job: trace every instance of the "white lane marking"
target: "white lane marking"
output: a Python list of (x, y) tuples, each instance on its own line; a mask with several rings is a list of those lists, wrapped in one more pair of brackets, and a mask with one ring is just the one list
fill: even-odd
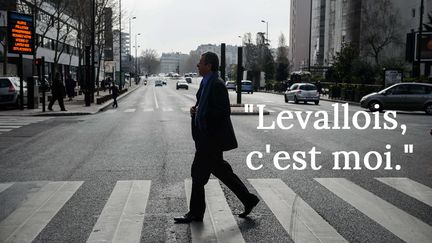
[(59, 182), (50, 182), (43, 187), (32, 197), (0, 223), (0, 242), (32, 242), (42, 230), (72, 196), (79, 188), (82, 185), (83, 181), (61, 181)]
[(106, 113), (114, 113), (118, 110), (110, 109), (112, 110), (107, 110)]
[(110, 196), (87, 241), (88, 242), (139, 242), (141, 237), (142, 226), (144, 219), (145, 211), (148, 199), (150, 193), (151, 181), (147, 180), (134, 180), (130, 181), (118, 181)]
[(0, 132), (8, 132), (14, 129), (0, 129)]
[(15, 183), (1, 183), (0, 186), (0, 193), (8, 188), (14, 184)]
[(407, 194), (407, 195), (416, 199), (432, 207), (432, 189), (426, 186), (415, 181), (411, 180), (408, 178), (375, 178), (379, 181), (388, 185), (403, 193)]
[(196, 96), (194, 95), (188, 94), (184, 94), (184, 96), (191, 98), (195, 100), (196, 98)]
[(5, 126), (9, 125), (22, 126), (23, 126), (31, 124), (31, 123), (15, 122), (8, 122), (10, 123), (6, 122), (0, 122), (0, 126), (7, 125)]
[(159, 109), (159, 106), (157, 100), (156, 93), (154, 88), (153, 86), (153, 91), (155, 103), (156, 109)]
[(162, 108), (162, 111), (167, 112), (173, 111), (173, 109), (171, 108)]
[(136, 111), (136, 109), (127, 109), (123, 112), (130, 113), (132, 113)]
[(185, 112), (189, 112), (190, 111), (190, 107), (182, 107), (181, 110)]
[[(203, 221), (204, 223), (194, 222), (190, 225), (191, 229), (193, 243), (208, 242), (240, 243), (245, 242), (227, 202), (218, 180), (210, 179), (205, 188), (206, 190), (206, 205), (207, 205)], [(192, 181), (188, 179), (189, 180), (185, 180), (185, 186), (188, 203), (190, 200)]]
[(1, 125), (0, 123), (0, 129), (9, 128), (13, 129), (15, 128), (19, 128), (22, 126), (17, 126), (5, 125)]
[(152, 108), (146, 108), (142, 111), (147, 112), (152, 112), (155, 110)]
[(432, 238), (432, 227), (389, 203), (348, 180), (343, 178), (316, 178), (314, 179), (342, 199), (349, 203), (364, 214), (378, 223), (401, 239), (407, 242), (429, 242)]
[(312, 208), (280, 179), (249, 179), (249, 181), (268, 206), (284, 228), (291, 237), (294, 242), (348, 242), (330, 225)]

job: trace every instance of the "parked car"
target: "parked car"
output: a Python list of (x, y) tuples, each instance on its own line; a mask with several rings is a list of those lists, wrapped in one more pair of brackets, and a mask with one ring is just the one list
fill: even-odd
[(226, 82), (225, 84), (227, 89), (230, 90), (230, 89), (235, 90), (236, 88), (236, 82), (234, 81), (226, 81)]
[(375, 111), (390, 110), (424, 111), (428, 114), (432, 114), (432, 84), (418, 83), (399, 83), (389, 87), (378, 92), (372, 93), (365, 96), (360, 100), (361, 107), (366, 108), (373, 112)]
[(253, 94), (253, 86), (252, 81), (248, 80), (242, 80), (241, 83), (241, 91), (244, 92), (250, 93)]
[(189, 86), (186, 80), (179, 80), (178, 82), (177, 80), (176, 87), (177, 90), (183, 88), (187, 90), (188, 90)]
[(162, 80), (162, 84), (164, 85), (168, 85), (167, 84), (166, 80)]
[[(4, 106), (13, 105), (17, 107), (19, 107), (20, 103), (20, 79), (17, 77), (0, 77), (0, 105)], [(27, 84), (24, 80), (23, 82), (24, 100), (24, 104), (27, 104)]]
[(161, 86), (162, 88), (163, 84), (162, 80), (156, 80), (155, 83), (155, 88), (157, 86)]
[(185, 78), (185, 79), (187, 83), (192, 83), (192, 78), (188, 77)]
[(290, 101), (294, 101), (294, 103), (298, 104), (301, 100), (305, 103), (309, 102), (310, 101), (315, 103), (315, 105), (318, 105), (320, 100), (320, 96), (318, 92), (317, 88), (314, 84), (308, 83), (296, 83), (287, 89), (284, 95), (285, 101), (287, 103)]

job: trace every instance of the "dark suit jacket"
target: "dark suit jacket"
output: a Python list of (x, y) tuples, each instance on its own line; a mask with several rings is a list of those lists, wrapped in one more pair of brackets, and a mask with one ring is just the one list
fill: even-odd
[[(216, 74), (207, 83), (210, 89), (209, 91), (206, 112), (204, 117), (206, 124), (206, 129), (200, 129), (196, 126), (194, 115), (192, 118), (192, 136), (195, 142), (196, 150), (211, 150), (226, 151), (237, 148), (238, 145), (230, 118), (231, 113), (228, 92), (224, 83)], [(201, 93), (201, 87), (196, 95), (198, 106)]]

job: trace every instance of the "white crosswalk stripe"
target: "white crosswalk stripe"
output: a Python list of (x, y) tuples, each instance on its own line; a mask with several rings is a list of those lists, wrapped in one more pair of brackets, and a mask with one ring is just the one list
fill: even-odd
[(375, 221), (406, 242), (430, 242), (432, 238), (432, 227), (398, 208), (380, 198), (348, 180), (343, 178), (316, 178), (315, 180), (317, 181), (329, 190), (353, 206), (367, 216)]
[[(306, 202), (280, 179), (274, 178), (248, 179), (252, 186), (290, 237), (293, 242), (348, 242), (327, 221)], [(152, 212), (145, 212), (150, 195), (151, 185), (151, 180), (129, 180), (125, 181), (117, 181), (86, 242), (140, 242), (145, 217)], [(35, 239), (84, 183), (83, 181), (69, 181), (44, 182), (29, 182), (30, 185), (37, 185), (38, 191), (33, 186), (26, 194), (24, 201), (18, 205), (14, 211), (4, 217), (0, 223), (0, 242), (31, 242)], [(387, 202), (350, 181), (342, 178), (313, 178), (319, 183), (324, 186), (323, 190), (329, 193), (333, 193), (355, 208), (404, 241), (409, 242), (429, 242), (432, 238), (432, 227), (411, 215)], [(231, 210), (218, 179), (211, 179), (206, 186), (206, 202), (207, 206), (203, 223), (194, 222), (190, 224), (192, 242), (245, 242), (238, 223)], [(379, 181), (430, 206), (431, 188), (407, 178), (375, 178)], [(5, 201), (5, 196), (15, 192), (19, 188), (27, 188), (22, 181), (15, 186), (15, 182), (0, 183), (0, 199)], [(184, 182), (187, 203), (190, 199), (192, 182), (189, 178)], [(250, 218), (259, 217), (260, 213), (255, 209)], [(344, 224), (351, 222), (340, 222)]]
[(14, 184), (12, 183), (1, 183), (0, 186), (0, 193), (8, 188)]
[(83, 183), (82, 181), (75, 181), (71, 182), (61, 181), (59, 182), (49, 182), (36, 194), (30, 198), (4, 220), (0, 224), (0, 242), (31, 242), (42, 230), (62, 207), (67, 202)]
[(52, 119), (49, 117), (22, 117), (4, 116), (0, 116), (0, 134), (3, 134), (30, 124), (44, 121), (48, 119)]
[(141, 229), (143, 222), (150, 189), (151, 181), (141, 180), (143, 181), (118, 181), (99, 218), (91, 233), (87, 242), (139, 242), (141, 235)]
[(136, 109), (127, 109), (123, 112), (130, 113), (132, 113), (136, 111)]
[(347, 242), (343, 237), (338, 234), (336, 230), (332, 227), (315, 211), (292, 190), (279, 179), (249, 179), (249, 181), (266, 203), (284, 228), (291, 237), (294, 242)]
[(169, 108), (162, 108), (162, 111), (166, 112), (170, 112), (174, 110), (173, 109), (168, 107)]
[(432, 189), (421, 184), (408, 178), (375, 178), (381, 182), (386, 184), (400, 191), (405, 194), (410, 196), (432, 207)]
[(153, 112), (154, 110), (154, 108), (144, 108), (144, 110), (142, 111), (147, 112)]
[(118, 110), (112, 109), (108, 110), (107, 109), (106, 113), (114, 113)]
[[(205, 187), (206, 193), (206, 205), (207, 205), (203, 221), (203, 224), (199, 223), (191, 223), (192, 242), (215, 242), (238, 243), (245, 242), (238, 226), (226, 201), (225, 196), (219, 183), (218, 180), (211, 179)], [(191, 189), (192, 184), (191, 180), (185, 180), (185, 186), (188, 202), (190, 201)]]

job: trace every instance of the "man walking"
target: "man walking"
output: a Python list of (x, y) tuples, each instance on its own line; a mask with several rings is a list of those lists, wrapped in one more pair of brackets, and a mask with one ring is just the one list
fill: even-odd
[(117, 98), (119, 93), (119, 88), (114, 84), (113, 83), (111, 87), (113, 102), (112, 107), (114, 108), (118, 108)]
[(195, 106), (191, 107), (190, 111), (192, 119), (192, 136), (195, 142), (196, 151), (191, 171), (192, 181), (192, 190), (189, 208), (189, 212), (182, 216), (174, 218), (176, 223), (189, 223), (193, 221), (202, 222), (205, 210), (205, 193), (204, 186), (209, 181), (210, 173), (214, 175), (228, 187), (238, 197), (245, 207), (245, 211), (238, 216), (242, 217), (246, 217), (259, 202), (259, 198), (250, 193), (244, 184), (234, 172), (228, 162), (223, 159), (223, 151), (226, 151), (237, 148), (237, 142), (230, 118), (230, 104), (227, 90), (223, 82), (218, 76), (219, 61), (217, 55), (211, 52), (207, 52), (202, 55), (200, 61), (197, 66), (201, 75), (203, 76), (200, 87), (196, 95), (197, 101)]
[(61, 79), (61, 77), (60, 73), (56, 72), (55, 77), (52, 84), (52, 96), (48, 106), (48, 110), (53, 111), (52, 107), (55, 101), (58, 100), (59, 105), (61, 109), (61, 111), (66, 111), (66, 108), (65, 110), (63, 99), (66, 94), (65, 88)]

